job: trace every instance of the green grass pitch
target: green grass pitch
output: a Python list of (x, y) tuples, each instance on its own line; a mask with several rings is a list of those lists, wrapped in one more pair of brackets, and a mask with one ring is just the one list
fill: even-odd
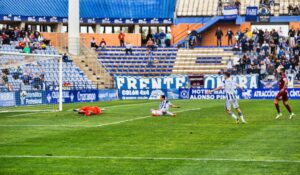
[[(103, 175), (109, 174), (114, 175), (183, 175), (225, 175), (295, 175), (300, 174), (300, 115), (296, 115), (295, 119), (289, 120), (286, 109), (281, 105), (281, 109), (284, 115), (281, 119), (275, 120), (275, 109), (272, 101), (264, 100), (240, 101), (240, 105), (248, 124), (235, 124), (233, 120), (224, 113), (224, 101), (194, 100), (177, 100), (172, 102), (182, 108), (170, 110), (177, 113), (176, 118), (166, 117), (149, 117), (150, 109), (160, 106), (158, 101), (120, 101), (93, 103), (88, 105), (97, 105), (108, 108), (103, 115), (94, 117), (81, 117), (70, 110), (87, 104), (65, 104), (64, 112), (48, 113), (0, 113), (0, 175), (53, 175), (71, 175), (75, 174), (82, 175), (92, 174)], [(289, 101), (296, 114), (300, 114), (300, 100)]]

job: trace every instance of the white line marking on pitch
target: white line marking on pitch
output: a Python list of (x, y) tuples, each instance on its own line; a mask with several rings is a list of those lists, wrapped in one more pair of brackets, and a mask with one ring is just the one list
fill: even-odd
[(62, 156), (56, 155), (58, 156), (34, 155), (0, 155), (0, 158), (46, 158), (65, 159), (110, 159), (129, 160), (176, 160), (195, 161), (210, 161), (237, 162), (261, 162), (280, 163), (300, 163), (300, 160), (294, 160), (274, 159), (260, 159), (262, 160), (254, 159), (245, 159), (225, 158), (196, 158), (176, 157), (127, 157), (107, 156)]
[[(148, 118), (152, 117), (150, 116), (142, 116), (144, 117), (139, 117), (125, 120), (119, 121), (108, 123), (101, 124), (97, 125), (65, 125), (41, 125), (37, 124), (31, 125), (0, 125), (0, 127), (99, 127), (113, 125), (119, 124), (132, 121)], [(178, 111), (173, 111), (176, 113), (186, 112), (189, 111), (199, 110), (202, 108), (193, 108), (191, 109), (182, 110)]]

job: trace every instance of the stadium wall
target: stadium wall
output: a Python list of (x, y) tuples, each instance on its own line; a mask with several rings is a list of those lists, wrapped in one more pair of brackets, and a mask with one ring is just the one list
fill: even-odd
[(290, 22), (289, 25), (290, 28), (294, 27), (294, 29), (300, 29), (300, 22)]
[[(229, 28), (235, 33), (241, 28), (245, 26), (241, 25), (237, 25), (233, 22), (219, 22), (214, 25), (207, 30), (202, 33), (203, 40), (202, 42), (202, 46), (216, 46), (217, 44), (217, 40), (215, 34), (216, 31), (219, 26), (223, 32), (224, 36), (222, 38), (222, 45), (224, 46), (228, 46), (228, 40), (226, 36), (226, 33)], [(233, 38), (233, 43), (235, 43), (235, 38)]]
[[(108, 46), (118, 46), (120, 45), (118, 37), (118, 34), (84, 34), (82, 33), (80, 34), (81, 42), (87, 46), (89, 46), (91, 41), (92, 37), (95, 37), (98, 45), (102, 39), (103, 38), (104, 38)], [(44, 38), (47, 39), (51, 40), (52, 45), (56, 47), (68, 46), (68, 35), (64, 33), (54, 33), (42, 32)], [(135, 46), (141, 46), (141, 34), (135, 34), (127, 33), (129, 34), (125, 34), (125, 41), (130, 43)]]
[(184, 37), (187, 37), (187, 31), (189, 31), (190, 29), (190, 31), (198, 29), (204, 25), (201, 23), (181, 23), (183, 24), (173, 25), (171, 27), (171, 33), (173, 37), (173, 41), (172, 43), (174, 44), (186, 38)]

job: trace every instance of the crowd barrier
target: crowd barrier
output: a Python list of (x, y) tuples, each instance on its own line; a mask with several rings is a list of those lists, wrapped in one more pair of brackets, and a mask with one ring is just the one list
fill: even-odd
[[(18, 91), (16, 92), (1, 92), (0, 95), (0, 106), (4, 107), (9, 106), (22, 106), (30, 105), (53, 104), (57, 104), (59, 99), (59, 92), (57, 91)], [(118, 91), (114, 89), (109, 89), (107, 90), (64, 90), (63, 93), (63, 103), (89, 102), (108, 101), (120, 99), (118, 97)]]
[[(169, 99), (184, 99), (197, 100), (220, 99), (225, 99), (225, 94), (224, 90), (217, 91), (210, 94), (207, 93), (209, 89), (201, 88), (190, 88), (188, 89), (182, 88), (178, 89), (124, 89), (116, 90), (118, 89), (100, 90), (63, 90), (63, 103), (91, 102), (107, 101), (118, 100), (123, 100), (154, 99), (159, 99), (159, 95), (164, 95)], [(13, 106), (39, 105), (42, 104), (58, 104), (59, 91), (20, 91), (16, 92), (0, 92), (0, 107)], [(238, 99), (274, 99), (274, 98), (278, 92), (278, 89), (246, 89), (242, 90), (236, 90), (236, 94)], [(300, 99), (300, 88), (289, 88), (288, 91), (288, 95), (290, 99)]]

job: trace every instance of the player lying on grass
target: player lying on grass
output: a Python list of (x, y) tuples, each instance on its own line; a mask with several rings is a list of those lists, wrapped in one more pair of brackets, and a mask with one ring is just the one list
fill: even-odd
[(72, 110), (79, 113), (77, 114), (82, 114), (86, 116), (97, 115), (101, 115), (102, 113), (102, 109), (101, 111), (100, 107), (95, 106), (89, 107), (91, 106), (86, 106), (82, 107), (78, 109), (76, 109)]
[(292, 119), (295, 114), (292, 111), (288, 103), (288, 88), (287, 90), (288, 81), (285, 74), (285, 70), (283, 66), (282, 65), (278, 66), (277, 71), (280, 77), (279, 84), (279, 91), (274, 100), (274, 104), (276, 108), (277, 112), (276, 120), (282, 116), (281, 110), (280, 112), (279, 104), (278, 104), (281, 99), (282, 99), (284, 105), (290, 114), (289, 118)]
[(239, 106), (235, 92), (236, 88), (244, 89), (240, 86), (234, 81), (230, 78), (230, 73), (226, 72), (224, 74), (224, 78), (225, 80), (222, 85), (206, 93), (210, 94), (215, 91), (218, 91), (224, 88), (226, 97), (225, 107), (225, 111), (235, 120), (237, 124), (239, 123), (239, 119), (231, 110), (231, 106), (233, 106), (237, 111), (242, 123), (246, 123), (241, 110)]
[(169, 101), (166, 99), (165, 95), (161, 95), (160, 97), (160, 101), (161, 101), (159, 110), (157, 110), (151, 109), (152, 116), (157, 116), (168, 115), (174, 117), (177, 115), (175, 114), (170, 112), (169, 109), (170, 107), (175, 108), (181, 108), (178, 106), (174, 105)]

